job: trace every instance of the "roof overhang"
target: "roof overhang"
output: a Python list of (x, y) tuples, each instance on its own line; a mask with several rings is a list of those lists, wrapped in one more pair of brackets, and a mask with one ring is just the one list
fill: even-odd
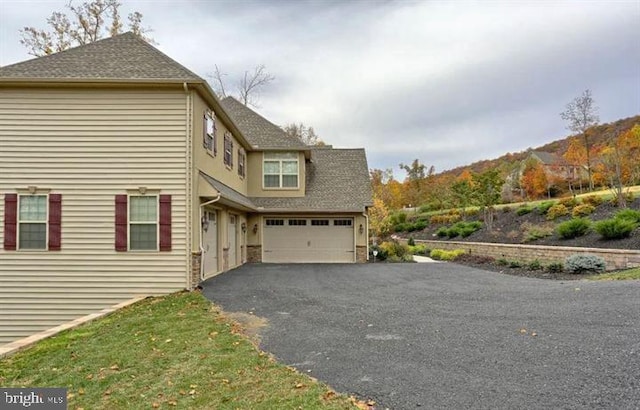
[(256, 208), (250, 200), (250, 199), (226, 185), (207, 175), (199, 171), (197, 187), (197, 193), (199, 197), (207, 199), (213, 199), (218, 198), (216, 203), (244, 211), (249, 212), (255, 212)]

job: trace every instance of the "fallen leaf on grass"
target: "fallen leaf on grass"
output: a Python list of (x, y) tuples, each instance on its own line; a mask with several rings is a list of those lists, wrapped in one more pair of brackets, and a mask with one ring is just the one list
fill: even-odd
[(527, 329), (523, 328), (519, 330), (520, 334), (527, 334)]
[(299, 389), (304, 387), (304, 384), (302, 383), (297, 383), (295, 386), (295, 388)]
[(115, 364), (111, 366), (110, 369), (111, 370), (119, 370), (119, 366), (116, 364)]
[(153, 402), (152, 405), (153, 408), (159, 408), (160, 406), (160, 404), (156, 402)]

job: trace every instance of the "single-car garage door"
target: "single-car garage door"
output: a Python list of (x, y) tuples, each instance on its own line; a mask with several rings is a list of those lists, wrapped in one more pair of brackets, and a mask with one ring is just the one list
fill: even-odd
[(287, 218), (270, 217), (264, 218), (263, 227), (263, 262), (280, 263), (338, 263), (355, 261), (354, 242), (354, 223), (353, 218)]

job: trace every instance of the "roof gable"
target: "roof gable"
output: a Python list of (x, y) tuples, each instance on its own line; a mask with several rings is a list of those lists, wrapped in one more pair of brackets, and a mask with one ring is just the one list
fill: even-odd
[(68, 79), (81, 80), (151, 80), (199, 82), (205, 82), (201, 78), (130, 31), (113, 37), (108, 38), (53, 54), (14, 64), (0, 68), (0, 79), (31, 79), (54, 80)]
[(306, 176), (306, 192), (304, 197), (255, 197), (251, 198), (255, 205), (273, 211), (326, 211), (363, 212), (364, 208), (372, 205), (372, 190), (369, 177), (365, 149), (312, 149), (312, 161), (307, 163)]
[(221, 100), (222, 106), (245, 136), (248, 142), (252, 145), (254, 149), (290, 149), (303, 150), (308, 148), (305, 144), (298, 140), (287, 135), (284, 130), (241, 103), (233, 97), (227, 97)]

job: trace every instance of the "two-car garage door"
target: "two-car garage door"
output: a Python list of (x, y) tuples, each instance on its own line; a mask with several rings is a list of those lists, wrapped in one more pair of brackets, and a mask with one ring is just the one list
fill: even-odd
[(353, 218), (314, 218), (264, 217), (263, 222), (263, 262), (280, 263), (330, 263), (355, 262), (354, 223)]

